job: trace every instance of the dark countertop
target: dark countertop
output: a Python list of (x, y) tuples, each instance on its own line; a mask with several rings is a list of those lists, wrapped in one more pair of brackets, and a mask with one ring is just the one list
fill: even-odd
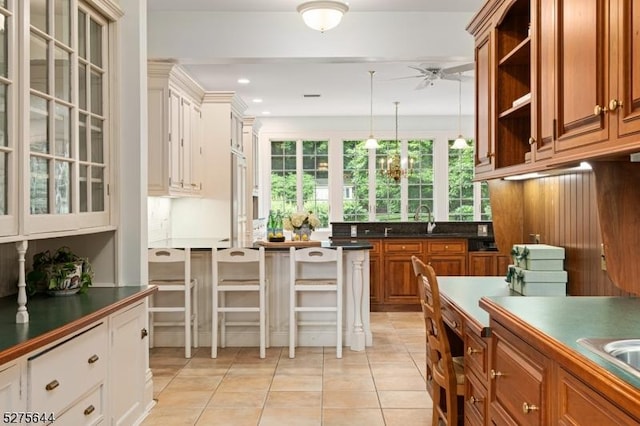
[(640, 297), (596, 297), (590, 296), (568, 297), (528, 297), (488, 297), (488, 304), (483, 300), (483, 304), (493, 305), (512, 314), (529, 329), (534, 329), (536, 334), (544, 340), (551, 340), (571, 350), (571, 354), (583, 361), (588, 360), (591, 368), (601, 367), (623, 381), (640, 389), (640, 378), (629, 373), (577, 343), (578, 338), (640, 338)]
[[(330, 248), (334, 249), (338, 247), (342, 247), (343, 251), (356, 250), (369, 250), (373, 248), (372, 244), (368, 241), (359, 239), (342, 239), (339, 241), (330, 241), (329, 245), (323, 247), (326, 248)], [(266, 251), (288, 251), (292, 245), (291, 241), (286, 243), (288, 244), (276, 245), (278, 243), (272, 243), (269, 245), (265, 245), (258, 243), (254, 245), (255, 247), (264, 246)], [(299, 248), (316, 247), (322, 247), (320, 246), (310, 246), (301, 244)]]
[(89, 288), (85, 293), (66, 296), (53, 297), (44, 295), (38, 295), (28, 299), (27, 305), (30, 321), (25, 324), (16, 324), (17, 301), (17, 295), (0, 298), (0, 365), (17, 358), (65, 336), (109, 315), (114, 312), (145, 298), (157, 290), (156, 286), (131, 286), (129, 287), (99, 288), (95, 287)]
[[(409, 233), (405, 234), (399, 233), (389, 233), (386, 237), (384, 233), (370, 232), (371, 233), (360, 234), (356, 237), (359, 239), (375, 238), (392, 239), (410, 239), (422, 238), (431, 239), (449, 239), (454, 238), (479, 240), (488, 241), (494, 241), (494, 235), (486, 236), (478, 236), (477, 234), (469, 233), (433, 233), (429, 234), (425, 233)], [(348, 236), (332, 236), (331, 239), (342, 239), (349, 238)]]

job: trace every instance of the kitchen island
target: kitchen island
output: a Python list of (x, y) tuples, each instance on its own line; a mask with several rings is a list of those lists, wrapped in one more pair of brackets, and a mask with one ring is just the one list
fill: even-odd
[[(329, 248), (342, 247), (344, 271), (343, 318), (343, 341), (345, 346), (355, 351), (360, 351), (373, 344), (373, 338), (370, 327), (369, 282), (369, 251), (372, 246), (366, 239), (340, 242), (325, 242), (325, 246)], [(266, 271), (268, 283), (269, 340), (271, 346), (288, 346), (289, 266), (289, 243), (280, 245), (273, 243), (266, 245)], [(199, 308), (201, 318), (199, 322), (200, 340), (204, 345), (211, 345), (211, 287), (212, 265), (211, 250), (230, 247), (229, 241), (217, 239), (182, 238), (157, 241), (149, 243), (149, 248), (190, 248), (192, 255), (192, 275), (198, 278), (200, 295)], [(301, 327), (298, 334), (299, 346), (335, 346), (335, 332), (332, 327), (320, 328)], [(256, 328), (251, 327), (234, 327), (227, 332), (227, 346), (258, 346), (259, 338)], [(180, 344), (180, 329), (155, 332), (157, 346), (168, 346)], [(241, 320), (248, 315), (237, 313), (238, 319)], [(252, 297), (246, 295), (237, 297)]]
[(581, 425), (604, 424), (640, 424), (640, 376), (632, 374), (593, 352), (576, 341), (581, 338), (636, 338), (640, 336), (637, 325), (640, 321), (640, 298), (628, 297), (546, 297), (516, 296), (507, 287), (503, 277), (439, 277), (445, 323), (458, 338), (452, 345), (457, 354), (465, 356), (465, 424), (576, 424)]

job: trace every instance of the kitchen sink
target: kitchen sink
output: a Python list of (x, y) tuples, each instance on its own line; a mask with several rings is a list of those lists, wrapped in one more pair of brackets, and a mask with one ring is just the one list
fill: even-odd
[(615, 339), (597, 338), (581, 338), (576, 341), (593, 352), (617, 365), (626, 371), (640, 378), (640, 338)]

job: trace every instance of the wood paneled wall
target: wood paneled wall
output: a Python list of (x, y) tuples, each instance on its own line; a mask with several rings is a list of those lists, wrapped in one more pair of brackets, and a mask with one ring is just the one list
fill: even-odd
[[(493, 208), (494, 198), (502, 198), (500, 193), (505, 191), (505, 186), (510, 186), (509, 191), (521, 190), (523, 215), (522, 232), (522, 242), (532, 242), (531, 234), (540, 234), (540, 243), (565, 247), (565, 269), (569, 273), (568, 294), (575, 296), (599, 295), (612, 296), (627, 295), (630, 294), (616, 287), (609, 278), (606, 271), (601, 270), (601, 248), (602, 240), (596, 201), (595, 178), (593, 172), (578, 172), (524, 181), (502, 182), (498, 185), (490, 184), (492, 203)], [(501, 221), (500, 216), (506, 213), (494, 211), (494, 230), (496, 229), (495, 222)], [(499, 247), (504, 253), (508, 248)]]

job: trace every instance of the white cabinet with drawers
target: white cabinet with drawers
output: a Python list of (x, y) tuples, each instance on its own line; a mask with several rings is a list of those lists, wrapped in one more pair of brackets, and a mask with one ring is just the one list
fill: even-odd
[(21, 381), (21, 364), (18, 362), (13, 362), (0, 366), (0, 412), (1, 414), (27, 411), (25, 409), (25, 401), (21, 397), (20, 387)]

